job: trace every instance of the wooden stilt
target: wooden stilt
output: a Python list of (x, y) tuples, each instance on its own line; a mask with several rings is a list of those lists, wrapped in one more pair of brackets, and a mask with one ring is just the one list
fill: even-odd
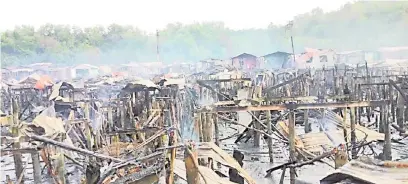
[[(295, 149), (295, 114), (293, 110), (290, 110), (289, 117), (289, 147), (290, 161), (294, 162), (295, 160), (296, 162)], [(290, 182), (291, 184), (295, 184), (295, 176), (296, 178), (295, 168), (290, 168)]]
[(350, 129), (351, 133), (351, 138), (352, 154), (352, 159), (356, 159), (357, 158), (357, 154), (356, 139), (357, 141), (356, 134), (356, 121), (355, 114), (356, 108), (351, 108), (350, 113), (350, 123), (351, 125)]
[[(190, 184), (200, 184), (200, 180), (199, 171), (197, 167), (198, 159), (197, 161), (198, 155), (198, 154), (196, 150), (191, 146), (189, 146), (185, 148), (184, 160), (186, 169), (186, 173), (187, 183)], [(189, 149), (188, 151), (186, 150)]]
[[(14, 98), (12, 98), (12, 110), (13, 116), (12, 135), (15, 137), (19, 137), (19, 123), (20, 125), (19, 118), (19, 108), (17, 100)], [(23, 171), (24, 169), (22, 163), (22, 156), (21, 152), (16, 152), (13, 154), (15, 167), (16, 178), (23, 178), (22, 182), (24, 182)], [(16, 149), (20, 149), (20, 140), (18, 139), (16, 139), (13, 145), (13, 148)]]
[[(266, 113), (267, 134), (272, 135), (272, 129), (271, 114), (269, 110), (264, 112)], [(267, 141), (268, 145), (269, 153), (269, 159), (270, 163), (273, 163), (273, 141), (272, 139), (268, 137)]]
[(218, 119), (217, 113), (213, 113), (213, 117), (212, 117), (214, 121), (213, 125), (214, 123), (215, 138), (215, 143), (217, 146), (221, 146), (220, 145), (219, 128)]
[(31, 153), (32, 162), (33, 166), (33, 170), (34, 182), (37, 183), (42, 183), (41, 174), (41, 167), (40, 163), (39, 154), (36, 150), (35, 152)]

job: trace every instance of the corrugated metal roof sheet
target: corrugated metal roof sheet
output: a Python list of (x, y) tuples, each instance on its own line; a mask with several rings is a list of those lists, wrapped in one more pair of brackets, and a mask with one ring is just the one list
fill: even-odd
[[(296, 147), (305, 149), (307, 151), (318, 155), (337, 146), (342, 143), (344, 144), (345, 142), (343, 130), (340, 126), (333, 129), (329, 129), (326, 127), (322, 127), (326, 129), (322, 132), (314, 133), (309, 133), (295, 136), (295, 141)], [(380, 140), (384, 140), (384, 134), (374, 131), (356, 124), (356, 129), (355, 133), (358, 141), (365, 139), (367, 142)], [(342, 125), (342, 118), (330, 110), (326, 110), (325, 114), (323, 119), (320, 119), (326, 124), (322, 124), (322, 126), (327, 126), (328, 124), (332, 124), (337, 126)], [(288, 120), (278, 122), (277, 127), (280, 132), (287, 137), (289, 132), (288, 125)], [(346, 122), (348, 137), (348, 142), (351, 142), (351, 138), (350, 134), (351, 130), (349, 121)]]
[[(408, 183), (408, 163), (398, 162), (384, 162), (377, 160), (371, 159), (367, 157), (360, 157), (359, 159), (350, 161), (349, 163), (340, 168), (336, 170), (331, 174), (322, 179), (320, 183), (322, 184), (339, 182), (348, 178), (351, 178), (355, 180), (359, 180), (359, 183), (364, 183), (387, 184), (401, 184)], [(391, 164), (393, 166), (398, 164), (406, 166), (404, 167), (390, 167)]]

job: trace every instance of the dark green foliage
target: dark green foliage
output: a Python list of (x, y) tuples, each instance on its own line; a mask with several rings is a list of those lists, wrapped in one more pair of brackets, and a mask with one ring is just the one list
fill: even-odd
[[(3, 66), (27, 64), (39, 62), (52, 62), (57, 64), (66, 65), (87, 62), (85, 63), (99, 64), (156, 61), (156, 34), (148, 34), (132, 26), (112, 25), (108, 27), (92, 27), (83, 29), (64, 25), (55, 25), (47, 24), (36, 30), (30, 26), (20, 26), (11, 31), (4, 32), (1, 36), (1, 61)], [(338, 11), (325, 13), (320, 9), (315, 9), (308, 13), (296, 16), (294, 20), (293, 32), (296, 52), (302, 52), (304, 47), (321, 48), (330, 48), (338, 50), (373, 49), (384, 46), (399, 46), (408, 45), (408, 2), (383, 2), (369, 1), (347, 4)], [(268, 54), (279, 50), (290, 52), (289, 32), (285, 30), (284, 26), (270, 25), (265, 29), (231, 30), (225, 27), (223, 23), (217, 22), (208, 22), (199, 24), (183, 25), (178, 23), (170, 24), (164, 29), (160, 31), (160, 59), (165, 62), (186, 61), (195, 61), (208, 58), (228, 58), (245, 52), (259, 56)]]

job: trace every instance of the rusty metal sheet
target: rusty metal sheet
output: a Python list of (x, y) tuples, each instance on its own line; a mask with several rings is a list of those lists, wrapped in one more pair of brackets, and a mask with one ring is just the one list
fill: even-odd
[(384, 184), (404, 184), (408, 183), (408, 162), (384, 162), (366, 157), (360, 157), (359, 159), (353, 160), (347, 164), (320, 180), (320, 184), (332, 183), (336, 183), (351, 177), (355, 180), (358, 180), (369, 183)]

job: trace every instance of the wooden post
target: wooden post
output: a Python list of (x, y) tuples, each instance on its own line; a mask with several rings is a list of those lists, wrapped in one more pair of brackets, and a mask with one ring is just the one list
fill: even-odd
[(384, 133), (384, 120), (385, 122), (384, 118), (385, 114), (385, 110), (384, 107), (386, 106), (380, 106), (380, 119), (378, 123), (379, 125), (378, 124), (378, 129), (379, 133)]
[[(171, 150), (170, 167), (170, 172), (168, 178), (168, 184), (173, 184), (174, 182), (174, 168), (176, 157), (176, 148), (172, 148)], [(170, 138), (170, 144), (169, 146), (177, 145), (177, 135), (174, 130), (172, 130)], [(172, 108), (170, 109), (171, 111), (171, 119), (174, 118), (174, 104), (170, 104)], [(173, 119), (172, 124), (173, 125), (177, 124), (177, 120)]]
[(357, 157), (356, 139), (356, 121), (355, 114), (356, 108), (352, 107), (354, 108), (351, 108), (350, 113), (351, 134), (351, 138), (352, 154), (352, 159), (356, 159)]
[(215, 138), (215, 144), (218, 146), (220, 146), (219, 129), (219, 126), (218, 121), (217, 112), (215, 112), (214, 114), (213, 112), (213, 117), (212, 117), (214, 121)]
[[(65, 158), (64, 153), (59, 153), (57, 157), (57, 169), (59, 181), (60, 184), (64, 184), (66, 183), (65, 174), (66, 176), (65, 171)], [(61, 151), (63, 150), (57, 149)]]
[(125, 102), (123, 98), (120, 102), (122, 103), (119, 105), (120, 111), (120, 117), (121, 127), (123, 130), (127, 129), (125, 127)]
[(404, 110), (404, 115), (403, 116), (404, 118), (404, 122), (408, 121), (408, 106), (406, 106), (402, 109), (404, 109), (403, 112)]
[[(268, 134), (271, 135), (272, 135), (273, 131), (272, 133), (272, 129), (271, 114), (269, 110), (264, 112), (267, 114), (266, 115), (267, 131)], [(269, 157), (270, 163), (273, 163), (273, 141), (269, 136), (267, 141), (269, 152)]]
[(199, 141), (201, 142), (206, 142), (207, 138), (206, 126), (207, 122), (206, 117), (206, 113), (204, 112), (205, 113), (201, 113), (201, 128), (200, 126), (202, 133), (202, 140)]
[[(363, 109), (364, 108), (360, 107), (358, 109), (357, 115), (358, 113), (357, 117), (358, 121), (357, 119), (359, 125), (362, 125), (361, 117), (363, 113)], [(358, 90), (357, 88), (358, 96), (358, 100), (363, 100), (363, 97), (361, 89), (361, 85), (359, 83), (358, 85)]]
[[(365, 63), (366, 75), (366, 83), (371, 83), (370, 76), (368, 68), (367, 62)], [(368, 107), (366, 107), (366, 113), (369, 124), (371, 121), (371, 109), (368, 105)], [(367, 95), (366, 93), (367, 97), (366, 96), (368, 102), (369, 101), (371, 100), (371, 88), (367, 88)]]
[(388, 90), (389, 88), (388, 94), (389, 92), (389, 98), (390, 102), (391, 112), (392, 122), (395, 122), (396, 120), (396, 115), (395, 117), (396, 113), (394, 100), (394, 96), (393, 87), (394, 86), (390, 85), (389, 86)]
[(201, 86), (199, 86), (199, 99), (201, 102), (204, 98), (203, 97), (204, 92), (203, 94), (203, 87)]
[(212, 113), (206, 113), (206, 128), (207, 138), (206, 142), (213, 142), (213, 115)]
[[(384, 120), (383, 118), (384, 124), (384, 128), (383, 126), (385, 136), (384, 137), (385, 140), (383, 150), (383, 154), (384, 160), (390, 160), (392, 159), (391, 152), (391, 136), (388, 114), (388, 105), (384, 105)], [(389, 88), (392, 88), (391, 84), (390, 86), (389, 84)]]
[[(108, 107), (108, 112), (107, 116), (109, 117), (107, 117), (109, 128), (109, 132), (110, 132), (114, 131), (113, 116), (112, 107), (110, 103)], [(112, 142), (110, 139), (110, 143), (112, 144)]]
[[(308, 133), (312, 131), (310, 122), (308, 120), (309, 109), (305, 109), (304, 112), (304, 129), (305, 133)], [(305, 79), (305, 83), (304, 81), (305, 85), (304, 96), (309, 96), (309, 86), (306, 80)]]
[(41, 167), (40, 163), (39, 154), (37, 151), (33, 151), (35, 152), (31, 153), (32, 162), (33, 166), (33, 172), (34, 182), (37, 183), (42, 183), (41, 174)]
[(347, 108), (344, 108), (343, 111), (343, 135), (346, 143), (347, 141), (348, 143), (347, 134), (348, 136), (347, 131), (347, 123), (346, 125), (347, 117)]
[(147, 115), (149, 118), (150, 114), (151, 105), (150, 100), (150, 92), (149, 90), (145, 90), (145, 95), (144, 93), (145, 97), (144, 95), (145, 99), (145, 104), (147, 112)]
[(404, 130), (404, 104), (405, 102), (400, 93), (398, 94), (397, 103), (397, 109), (396, 113), (397, 117), (397, 125), (399, 126), (400, 130)]
[[(291, 162), (296, 161), (295, 150), (295, 115), (294, 110), (290, 110), (289, 117), (289, 146), (290, 160)], [(291, 184), (295, 184), (295, 178), (296, 174), (295, 172), (295, 168), (291, 167), (290, 170), (290, 182)]]
[[(261, 135), (258, 131), (253, 131), (254, 139), (254, 146), (256, 147), (260, 147)], [(260, 123), (253, 117), (252, 116), (252, 121), (254, 125), (255, 129), (260, 130), (262, 129)], [(259, 120), (260, 111), (255, 111), (257, 112), (252, 112), (254, 116), (256, 116)]]
[[(128, 103), (128, 107), (129, 117), (130, 123), (132, 126), (132, 128), (137, 129), (138, 129), (138, 128), (136, 124), (136, 120), (135, 120), (132, 106), (133, 98), (135, 95), (135, 93), (132, 93), (132, 100), (129, 100)], [(136, 134), (132, 134), (132, 137), (133, 141), (137, 141), (137, 137)], [(141, 137), (140, 135), (139, 137)]]
[(85, 102), (85, 108), (84, 110), (86, 122), (85, 123), (85, 130), (87, 142), (87, 148), (88, 150), (92, 150), (92, 139), (91, 141), (92, 137), (90, 127), (90, 119), (89, 102)]
[[(19, 118), (19, 108), (17, 100), (14, 98), (12, 98), (12, 106), (13, 120), (12, 133), (14, 137), (19, 137), (19, 123), (20, 125)], [(20, 182), (24, 183), (23, 170), (24, 170), (22, 163), (22, 156), (21, 152), (16, 152), (14, 153), (13, 153), (15, 168), (16, 178), (23, 178)], [(20, 149), (20, 138), (16, 139), (13, 145), (13, 148), (16, 149)]]
[(186, 169), (186, 173), (187, 183), (190, 184), (200, 184), (200, 179), (198, 167), (198, 162), (197, 157), (198, 159), (198, 154), (196, 150), (192, 145), (189, 146), (185, 148), (184, 159)]

